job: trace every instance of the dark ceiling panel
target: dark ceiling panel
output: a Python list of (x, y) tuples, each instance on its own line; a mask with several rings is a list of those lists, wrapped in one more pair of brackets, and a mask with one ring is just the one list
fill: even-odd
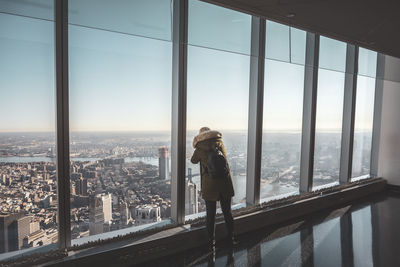
[[(382, 53), (400, 58), (400, 0), (289, 0), (205, 0), (205, 1), (262, 17), (330, 37), (362, 46)], [(294, 14), (294, 17), (288, 17), (289, 14)]]

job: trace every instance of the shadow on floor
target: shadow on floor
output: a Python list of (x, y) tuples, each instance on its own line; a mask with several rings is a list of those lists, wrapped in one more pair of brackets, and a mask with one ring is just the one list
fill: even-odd
[(389, 191), (362, 199), (347, 206), (322, 211), (300, 219), (289, 221), (284, 224), (272, 226), (239, 236), (240, 244), (232, 250), (222, 242), (217, 243), (217, 249), (215, 254), (208, 252), (207, 247), (201, 247), (146, 263), (139, 266), (264, 266), (305, 266), (309, 267), (318, 266), (328, 267), (333, 266), (400, 266), (400, 254), (397, 247), (400, 242), (400, 212), (400, 195)]

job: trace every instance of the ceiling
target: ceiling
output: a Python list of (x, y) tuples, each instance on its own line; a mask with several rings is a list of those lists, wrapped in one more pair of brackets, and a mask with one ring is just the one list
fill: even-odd
[(382, 53), (400, 58), (400, 0), (281, 0), (204, 0), (204, 1), (262, 17), (323, 35), (351, 43), (377, 51)]

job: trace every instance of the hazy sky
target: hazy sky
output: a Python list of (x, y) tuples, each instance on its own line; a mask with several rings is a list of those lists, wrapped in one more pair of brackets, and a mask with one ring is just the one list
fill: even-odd
[[(128, 2), (132, 6), (110, 5), (110, 1), (84, 1), (70, 0), (69, 56), (70, 124), (71, 131), (101, 131), (170, 130), (171, 120), (171, 74), (172, 70), (171, 17), (170, 0), (142, 1)], [(248, 111), (251, 16), (191, 0), (189, 6), (189, 24), (187, 120), (188, 130), (197, 129), (205, 125), (221, 130), (228, 129), (234, 130), (247, 129)], [(0, 1), (0, 98), (0, 131), (51, 131), (55, 130), (54, 55), (54, 24), (52, 20), (50, 0), (30, 1), (41, 5), (21, 5), (21, 1)], [(266, 64), (264, 104), (264, 129), (272, 131), (301, 129), (304, 69), (305, 32), (274, 23), (267, 22)], [(321, 70), (319, 77), (317, 128), (326, 129), (336, 129), (341, 127), (345, 54), (346, 44), (321, 37), (320, 66), (335, 71)], [(358, 125), (362, 128), (369, 127), (372, 117), (370, 112), (364, 112), (371, 101), (371, 82), (366, 78), (358, 84), (368, 92), (360, 96), (362, 104), (357, 110), (357, 115), (363, 119)], [(359, 50), (364, 66), (360, 71), (367, 75), (373, 72), (374, 54)], [(36, 19), (6, 14), (1, 12), (15, 13), (43, 18), (48, 20)]]

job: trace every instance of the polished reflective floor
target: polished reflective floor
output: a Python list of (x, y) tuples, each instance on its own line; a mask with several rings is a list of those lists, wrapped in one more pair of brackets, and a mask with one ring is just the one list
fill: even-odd
[(388, 192), (364, 199), (351, 205), (332, 210), (316, 213), (306, 218), (275, 227), (270, 227), (254, 232), (239, 236), (240, 244), (231, 251), (222, 244), (217, 245), (217, 250), (215, 255), (207, 253), (207, 249), (204, 247), (189, 251), (150, 262), (141, 266), (290, 266), (375, 266), (400, 266), (400, 194)]

